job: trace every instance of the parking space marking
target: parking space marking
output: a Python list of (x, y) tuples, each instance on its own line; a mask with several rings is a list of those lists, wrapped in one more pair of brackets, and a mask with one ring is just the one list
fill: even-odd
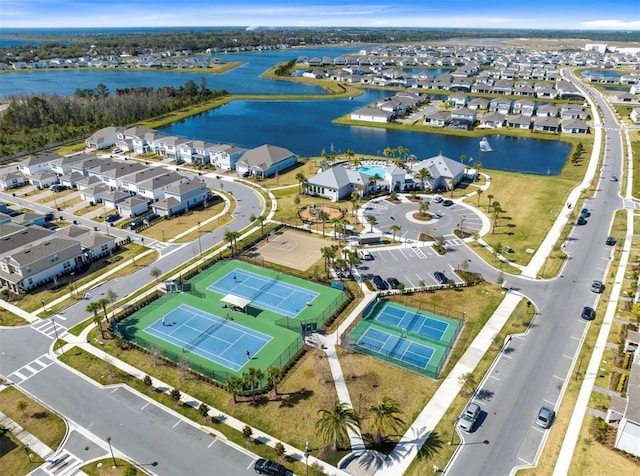
[(558, 379), (562, 381), (564, 381), (564, 378), (556, 375), (553, 375), (553, 377)]
[(543, 401), (555, 407), (555, 402), (553, 402), (547, 399), (543, 399)]
[(573, 360), (573, 357), (571, 356), (565, 355), (567, 354), (562, 354), (562, 356), (570, 360)]

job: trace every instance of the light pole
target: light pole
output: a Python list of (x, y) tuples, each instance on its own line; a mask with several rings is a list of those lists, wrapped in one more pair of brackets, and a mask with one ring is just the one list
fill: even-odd
[(198, 220), (197, 224), (198, 228), (198, 240), (200, 255), (200, 259), (202, 256), (202, 251), (200, 235), (201, 234), (200, 227), (200, 223)]
[(306, 441), (305, 444), (305, 450), (304, 457), (305, 455), (306, 472), (306, 476), (310, 475), (309, 474), (309, 471), (308, 458), (310, 454), (309, 446), (308, 445), (308, 441)]
[(32, 462), (29, 450), (29, 444), (24, 444), (22, 447), (22, 448), (25, 452), (28, 458), (29, 462)]
[(162, 240), (164, 243), (165, 239), (165, 232), (164, 228), (161, 229), (162, 235)]
[(42, 299), (40, 301), (43, 308), (43, 312), (46, 312), (45, 302), (44, 298), (40, 298)]
[(111, 455), (114, 469), (117, 466), (116, 461), (114, 456), (113, 451), (111, 444), (111, 438), (109, 435), (106, 439), (107, 443), (108, 442), (109, 448)]
[[(56, 339), (56, 345), (58, 344), (59, 340), (59, 338), (55, 321), (52, 316), (51, 320), (53, 327)], [(55, 350), (55, 345), (54, 348)]]
[(456, 432), (456, 428), (458, 420), (458, 418), (457, 416), (454, 420), (454, 422), (451, 439), (449, 443), (449, 445), (453, 445), (454, 441), (454, 437)]

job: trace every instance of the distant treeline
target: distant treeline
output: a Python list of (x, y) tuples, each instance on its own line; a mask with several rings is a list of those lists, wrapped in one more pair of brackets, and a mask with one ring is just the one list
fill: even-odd
[(118, 89), (112, 95), (104, 84), (100, 84), (94, 89), (78, 89), (73, 97), (42, 94), (37, 96), (21, 95), (8, 97), (7, 108), (3, 113), (0, 120), (0, 157), (11, 156), (20, 152), (37, 150), (48, 145), (83, 138), (103, 127), (114, 125), (125, 126), (139, 121), (157, 117), (170, 112), (199, 104), (229, 94), (224, 90), (209, 90), (203, 78), (199, 87), (193, 80), (178, 88), (167, 86), (156, 89), (145, 87)]
[[(96, 29), (96, 33), (71, 34), (59, 33), (40, 37), (36, 42), (33, 35), (22, 37), (29, 43), (0, 49), (0, 61), (8, 62), (17, 60), (27, 61), (57, 58), (75, 58), (87, 55), (137, 55), (168, 50), (202, 52), (209, 48), (230, 49), (249, 47), (285, 45), (295, 46), (312, 45), (342, 45), (352, 43), (370, 44), (379, 43), (435, 42), (452, 39), (511, 38), (546, 38), (555, 39), (578, 38), (590, 41), (605, 42), (619, 42), (640, 41), (640, 31), (588, 31), (493, 29), (471, 29), (459, 28), (439, 29), (397, 28), (263, 28), (253, 29), (235, 28), (197, 29), (167, 29), (163, 31), (135, 32), (107, 32)], [(0, 35), (4, 38), (21, 39), (18, 35)]]

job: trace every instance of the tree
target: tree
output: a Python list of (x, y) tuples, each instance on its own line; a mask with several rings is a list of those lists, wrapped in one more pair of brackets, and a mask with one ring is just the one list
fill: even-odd
[(375, 194), (377, 190), (377, 183), (383, 180), (383, 178), (379, 173), (375, 173), (375, 174), (369, 177), (369, 181), (374, 185), (372, 185), (373, 189), (373, 193)]
[(28, 406), (28, 404), (23, 400), (19, 400), (16, 404), (16, 409), (21, 413), (23, 421), (24, 420), (25, 420), (27, 416), (26, 410)]
[(459, 377), (458, 381), (462, 388), (463, 395), (468, 396), (472, 394), (475, 390), (477, 383), (474, 376), (472, 372), (469, 372), (464, 374)]
[(348, 431), (359, 432), (360, 426), (360, 419), (354, 409), (350, 407), (344, 402), (336, 401), (332, 407), (328, 409), (320, 409), (318, 413), (320, 417), (315, 424), (316, 433), (319, 434), (325, 443), (332, 443), (333, 451), (337, 451), (339, 444), (348, 444), (349, 438)]
[(492, 200), (494, 197), (494, 195), (490, 194), (488, 194), (487, 197), (488, 198), (487, 213), (489, 213), (492, 202)]
[(336, 251), (333, 247), (329, 246), (327, 247), (322, 247), (321, 250), (320, 250), (325, 263), (325, 271), (328, 278), (329, 275), (329, 269), (331, 265), (332, 260), (336, 257)]
[(325, 229), (326, 223), (329, 219), (330, 218), (328, 214), (323, 210), (321, 210), (318, 215), (318, 217), (322, 222), (322, 232), (323, 238), (325, 235)]
[(430, 205), (429, 201), (425, 200), (421, 200), (419, 204), (419, 212), (422, 217), (425, 218), (428, 216), (428, 213)]
[(101, 298), (95, 303), (99, 305), (103, 312), (107, 324), (109, 324), (109, 321), (107, 311), (107, 307), (109, 304), (109, 300), (106, 298)]
[(277, 442), (274, 446), (274, 448), (278, 461), (282, 461), (286, 452), (286, 450), (284, 446), (281, 442)]
[(102, 339), (105, 339), (104, 332), (101, 322), (101, 318), (99, 317), (98, 312), (101, 308), (100, 304), (96, 302), (91, 302), (86, 306), (85, 311), (89, 313), (93, 313), (94, 317), (94, 321), (97, 325)]
[(253, 431), (251, 427), (247, 425), (245, 425), (242, 430), (242, 433), (244, 437), (246, 442), (248, 443), (250, 442)]
[(401, 230), (401, 226), (397, 224), (394, 224), (390, 226), (390, 230), (392, 231), (392, 241), (395, 242), (395, 239), (396, 233), (400, 231)]
[(203, 419), (206, 419), (208, 416), (210, 409), (210, 408), (206, 403), (202, 402), (201, 402), (198, 408), (198, 410), (201, 415)]
[(163, 274), (162, 273), (160, 269), (156, 267), (152, 267), (150, 271), (150, 275), (156, 280), (157, 283), (159, 277)]
[(117, 293), (111, 289), (107, 289), (105, 296), (107, 300), (108, 299), (110, 304), (112, 308), (112, 312), (116, 312), (113, 308), (115, 303), (118, 299), (119, 297)]
[(175, 388), (171, 390), (170, 395), (173, 400), (177, 403), (181, 401), (180, 400), (182, 396), (181, 392), (176, 388)]
[(478, 209), (480, 206), (480, 198), (483, 192), (483, 190), (482, 189), (478, 189), (476, 192), (477, 196), (477, 203)]
[(366, 218), (367, 223), (370, 225), (370, 232), (373, 232), (373, 227), (376, 223), (377, 225), (377, 220), (375, 216), (373, 215), (367, 215)]
[(395, 149), (394, 149), (390, 147), (386, 147), (383, 151), (383, 153), (384, 157), (388, 158), (392, 156), (395, 152)]
[(283, 373), (281, 368), (276, 366), (271, 366), (266, 370), (266, 374), (268, 381), (272, 384), (274, 389), (275, 395), (278, 395), (277, 385), (282, 378)]
[(350, 161), (354, 158), (355, 154), (350, 148), (345, 151), (345, 157), (346, 157), (348, 161)]
[(495, 228), (497, 227), (498, 219), (502, 210), (500, 206), (500, 202), (494, 201), (492, 205), (493, 211), (492, 216), (493, 220), (492, 225), (492, 234), (495, 234)]
[(416, 173), (416, 177), (420, 180), (421, 184), (421, 188), (424, 189), (425, 187), (424, 183), (426, 179), (427, 179), (431, 177), (431, 173), (429, 169), (424, 167), (423, 167)]
[(463, 165), (464, 163), (465, 162), (467, 158), (465, 154), (461, 154), (460, 156), (460, 160)]
[(370, 410), (373, 414), (373, 422), (376, 429), (376, 444), (381, 447), (382, 441), (382, 436), (383, 432), (392, 431), (397, 432), (400, 426), (404, 424), (404, 420), (398, 415), (402, 413), (400, 406), (396, 401), (386, 395), (380, 402), (370, 407)]
[(237, 397), (238, 393), (242, 390), (243, 384), (243, 380), (238, 377), (234, 376), (230, 376), (227, 381), (226, 388), (228, 392), (232, 393), (234, 401), (234, 404), (237, 403)]
[(250, 367), (247, 372), (242, 373), (243, 383), (247, 385), (251, 391), (252, 401), (255, 405), (256, 399), (256, 391), (264, 377), (264, 373), (261, 369)]
[(228, 242), (231, 249), (232, 257), (235, 255), (235, 252), (237, 240), (240, 236), (240, 233), (236, 231), (232, 231), (228, 230), (224, 232), (224, 239)]
[(305, 188), (308, 181), (304, 174), (300, 171), (295, 177), (298, 182), (299, 189), (298, 190), (298, 194), (304, 194), (306, 189)]

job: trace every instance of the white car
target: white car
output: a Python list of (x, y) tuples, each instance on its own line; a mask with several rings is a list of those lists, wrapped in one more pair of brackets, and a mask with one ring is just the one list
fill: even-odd
[(458, 421), (458, 425), (463, 431), (467, 432), (471, 432), (480, 414), (480, 408), (477, 404), (473, 403), (469, 403), (465, 410), (460, 417)]

